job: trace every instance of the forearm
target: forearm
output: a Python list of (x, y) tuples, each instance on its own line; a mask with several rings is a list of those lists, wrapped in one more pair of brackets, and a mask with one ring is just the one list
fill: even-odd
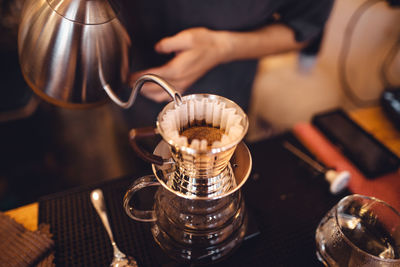
[(257, 30), (249, 32), (231, 32), (227, 31), (221, 32), (221, 40), (223, 49), (221, 53), (223, 54), (222, 59), (223, 62), (228, 62), (236, 60), (261, 58), (262, 57), (294, 50), (299, 50), (305, 46), (307, 42), (298, 43), (295, 39), (295, 35), (292, 29), (282, 24), (275, 24), (266, 26)]

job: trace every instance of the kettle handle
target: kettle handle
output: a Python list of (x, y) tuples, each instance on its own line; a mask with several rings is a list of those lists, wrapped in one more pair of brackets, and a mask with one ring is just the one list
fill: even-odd
[(152, 222), (156, 221), (155, 210), (138, 210), (135, 206), (130, 204), (132, 197), (140, 190), (147, 187), (152, 186), (159, 186), (160, 184), (154, 175), (148, 175), (140, 178), (135, 181), (129, 188), (125, 194), (123, 200), (123, 204), (125, 211), (129, 217), (135, 220), (142, 222)]
[(165, 160), (161, 157), (153, 154), (145, 150), (138, 145), (137, 140), (144, 138), (151, 137), (152, 137), (158, 134), (158, 132), (156, 128), (150, 127), (142, 127), (144, 128), (131, 129), (129, 135), (130, 143), (134, 151), (143, 159), (150, 163), (158, 165), (163, 165)]

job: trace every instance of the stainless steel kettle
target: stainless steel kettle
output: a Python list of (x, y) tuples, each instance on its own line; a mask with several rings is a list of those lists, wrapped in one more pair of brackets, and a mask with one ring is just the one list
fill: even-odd
[(127, 87), (129, 71), (129, 52), (131, 41), (129, 35), (117, 16), (118, 12), (118, 6), (116, 2), (108, 0), (26, 0), (22, 13), (18, 37), (18, 47), (20, 64), (23, 75), (29, 86), (40, 96), (53, 104), (65, 107), (89, 107), (103, 103), (108, 99), (107, 95), (116, 103), (125, 109), (132, 105), (137, 94), (144, 82), (150, 81), (158, 84), (166, 90), (175, 101), (177, 96), (172, 87), (159, 77), (152, 75), (143, 75), (135, 84), (128, 101), (124, 102), (119, 99), (118, 95), (122, 88)]
[[(102, 89), (104, 81), (113, 88), (120, 89), (127, 80), (129, 71), (129, 55), (130, 39), (125, 29), (117, 18), (115, 8), (106, 0), (27, 0), (23, 9), (18, 38), (18, 47), (21, 70), (25, 79), (31, 88), (40, 96), (56, 105), (72, 107), (81, 106), (91, 106), (105, 101), (107, 97)], [(104, 80), (100, 79), (102, 74)]]

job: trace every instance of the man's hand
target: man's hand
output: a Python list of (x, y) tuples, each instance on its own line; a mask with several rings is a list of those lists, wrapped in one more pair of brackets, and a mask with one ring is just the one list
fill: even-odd
[[(178, 92), (182, 93), (191, 85), (211, 69), (221, 63), (225, 61), (225, 56), (229, 51), (230, 45), (224, 32), (213, 31), (206, 28), (192, 28), (180, 32), (174, 36), (164, 38), (155, 45), (155, 50), (159, 53), (167, 54), (171, 53), (175, 53), (174, 58), (165, 64), (159, 67), (152, 68), (131, 74), (130, 80), (134, 83), (141, 75), (149, 73), (158, 75), (173, 85)], [(145, 96), (157, 102), (161, 102), (171, 100), (169, 95), (158, 85), (151, 83), (145, 83), (142, 88), (141, 93)]]
[[(266, 56), (294, 50), (298, 50), (306, 46), (308, 41), (298, 43), (295, 39), (295, 34), (293, 30), (284, 24), (273, 24), (248, 32), (216, 31), (210, 30), (206, 28), (193, 28), (185, 30), (171, 37), (167, 37), (159, 41), (154, 47), (157, 52), (166, 54), (175, 53), (175, 57), (164, 65), (159, 67), (148, 69), (131, 75), (131, 82), (136, 81), (138, 77), (146, 73), (150, 73), (158, 75), (166, 80), (174, 86), (178, 92), (182, 93), (192, 84), (214, 67), (222, 63), (245, 59), (257, 59)], [(171, 99), (167, 93), (158, 85), (146, 83), (141, 90), (142, 94), (151, 99), (160, 102)]]

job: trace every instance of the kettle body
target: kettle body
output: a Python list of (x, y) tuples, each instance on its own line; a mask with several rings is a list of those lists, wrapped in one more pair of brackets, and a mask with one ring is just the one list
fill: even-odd
[(118, 93), (124, 86), (128, 80), (129, 68), (129, 53), (131, 42), (130, 38), (125, 28), (117, 17), (118, 9), (116, 4), (105, 0), (27, 0), (22, 11), (22, 18), (19, 29), (18, 40), (18, 48), (21, 70), (27, 83), (39, 96), (56, 105), (67, 107), (86, 107), (100, 104), (109, 99), (103, 88), (106, 84)]

